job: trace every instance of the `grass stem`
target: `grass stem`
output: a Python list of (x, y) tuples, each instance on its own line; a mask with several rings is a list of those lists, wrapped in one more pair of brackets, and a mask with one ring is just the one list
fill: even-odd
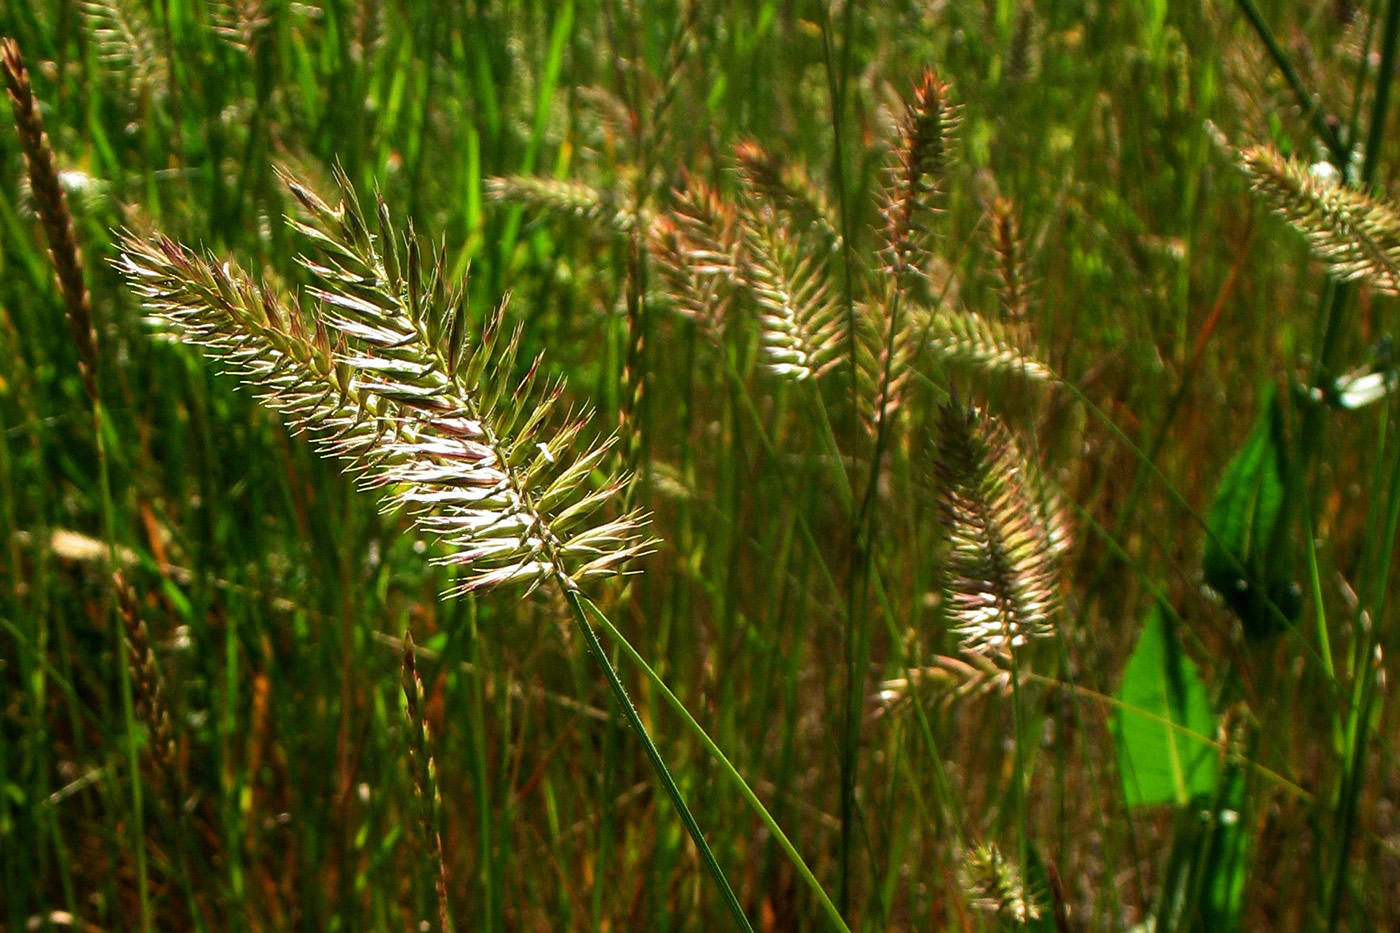
[(615, 698), (625, 717), (635, 732), (664, 790), (679, 814), (708, 872), (719, 888), (729, 910), (739, 929), (753, 933), (753, 928), (738, 898), (713, 853), (703, 833), (632, 702), (615, 668), (604, 650), (590, 621), (588, 607), (592, 608), (592, 614), (630, 655), (630, 646), (596, 607), (578, 592), (577, 588), (566, 578), (560, 577), (559, 583), (590, 653), (602, 671)]
[[(616, 642), (632, 663), (638, 667), (692, 733), (703, 745), (773, 836), (818, 901), (835, 930), (846, 933), (850, 930), (841, 914), (794, 846), (749, 785), (723, 752), (654, 670), (614, 625), (587, 599), (574, 594), (570, 602), (577, 604), (581, 612), (587, 608), (595, 622)], [(622, 690), (620, 683), (614, 689), (616, 694)], [(617, 678), (613, 672), (610, 683)], [(638, 722), (633, 727), (642, 729)]]

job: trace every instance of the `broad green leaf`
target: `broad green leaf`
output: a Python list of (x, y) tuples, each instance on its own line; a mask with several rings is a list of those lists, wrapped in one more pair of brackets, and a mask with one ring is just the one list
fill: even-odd
[(1169, 803), (1184, 805), (1192, 799), (1210, 795), (1214, 788), (1217, 769), (1217, 750), (1212, 741), (1217, 729), (1207, 693), (1193, 662), (1185, 654), (1174, 629), (1171, 614), (1159, 604), (1153, 608), (1126, 669), (1116, 698), (1121, 702), (1113, 726), (1124, 793), (1130, 807)]
[(1239, 616), (1250, 638), (1263, 638), (1282, 629), (1281, 617), (1292, 623), (1301, 607), (1301, 589), (1292, 581), (1287, 539), (1285, 497), (1289, 463), (1282, 427), (1282, 411), (1275, 393), (1270, 389), (1248, 441), (1226, 468), (1208, 518), (1209, 531), (1203, 560), (1205, 580)]
[(1193, 801), (1191, 805), (1178, 811), (1169, 855), (1162, 872), (1155, 912), (1145, 930), (1204, 931), (1211, 933), (1239, 933), (1248, 869), (1250, 838), (1246, 812), (1246, 789), (1243, 771), (1232, 765), (1220, 773), (1217, 785), (1207, 797)]

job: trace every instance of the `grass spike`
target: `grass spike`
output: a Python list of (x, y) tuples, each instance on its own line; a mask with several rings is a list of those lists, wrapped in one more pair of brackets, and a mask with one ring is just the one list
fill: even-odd
[(1014, 204), (1006, 198), (997, 197), (990, 210), (992, 248), (997, 260), (995, 267), (998, 281), (998, 293), (1003, 314), (1008, 321), (1014, 324), (1022, 324), (1028, 320), (1031, 310), (1028, 273), (1024, 242)]
[(1010, 434), (998, 421), (981, 411), (953, 400), (943, 407), (936, 470), (942, 495), (942, 507), (950, 538), (945, 588), (948, 624), (966, 651), (976, 654), (1007, 656), (1032, 640), (1051, 636), (1053, 618), (1058, 606), (1058, 556), (1067, 543), (1067, 533), (1058, 512), (1046, 509), (1043, 480), (1018, 450)]
[(234, 49), (245, 54), (251, 54), (267, 33), (272, 21), (272, 17), (267, 0), (213, 0), (210, 13), (214, 32)]
[(664, 291), (678, 312), (705, 325), (712, 336), (722, 332), (733, 293), (733, 283), (741, 279), (740, 238), (735, 209), (715, 191), (702, 183), (692, 180), (686, 190), (677, 192), (673, 208), (654, 222), (649, 232), (649, 246), (664, 285)]
[(1024, 338), (1023, 329), (1014, 324), (1001, 324), (990, 321), (974, 312), (958, 311), (936, 311), (928, 320), (925, 345), (935, 357), (947, 362), (958, 363), (989, 374), (1015, 375), (1037, 382), (1052, 382), (1055, 378), (1053, 371), (1028, 355), (1021, 345)]
[(887, 287), (882, 293), (872, 295), (857, 304), (856, 333), (856, 375), (858, 396), (861, 400), (860, 414), (867, 430), (872, 436), (899, 411), (906, 387), (914, 372), (914, 364), (930, 312), (923, 308), (899, 305), (898, 292)]
[(838, 249), (840, 244), (839, 219), (835, 209), (801, 168), (771, 154), (754, 141), (745, 139), (734, 146), (734, 155), (743, 182), (751, 193), (762, 196), (792, 221), (797, 230), (813, 232), (828, 252)]
[[(526, 443), (550, 448), (549, 415), (558, 396), (535, 391), (533, 370), (521, 381), (512, 376), (519, 331), (500, 342), (504, 304), (485, 328), (483, 339), (469, 347), (463, 290), (447, 288), (442, 251), (432, 259), (431, 286), (421, 319), (412, 313), (415, 272), (394, 287), (342, 173), (342, 203), (335, 209), (293, 180), (290, 189), (311, 216), (302, 226), (329, 263), (304, 255), (300, 258), (315, 278), (311, 326), (281, 329), (273, 321), (302, 319), (296, 307), (260, 315), (245, 314), (235, 296), (241, 289), (264, 307), (280, 303), (236, 268), (199, 257), (166, 239), (144, 242), (126, 235), (119, 267), (156, 316), (178, 326), (240, 378), (254, 385), (264, 403), (284, 414), (295, 429), (311, 431), (324, 452), (347, 459), (363, 486), (390, 489), (389, 504), (403, 507), (420, 529), (442, 540), (448, 552), (436, 560), (458, 566), (463, 574), (453, 592), (467, 592), (511, 582), (532, 588), (550, 577), (567, 587), (617, 568), (648, 547), (640, 532), (642, 517), (635, 511), (587, 529), (568, 505), (589, 496), (590, 474), (569, 471), (572, 456), (595, 462), (588, 447), (564, 451), (523, 474), (511, 464), (510, 449)], [(523, 423), (530, 433), (509, 435), (515, 424)], [(617, 489), (616, 478), (602, 481), (602, 489)], [(410, 232), (408, 256), (419, 254)]]
[(406, 704), (406, 716), (409, 727), (408, 762), (420, 808), (420, 825), (434, 869), (434, 884), (438, 908), (437, 929), (444, 933), (452, 930), (448, 904), (449, 879), (444, 856), (441, 827), (443, 807), (431, 737), (426, 715), (426, 697), (423, 684), (416, 667), (415, 646), (410, 633), (405, 636), (403, 659), (403, 687)]
[(926, 69), (907, 102), (900, 122), (893, 161), (888, 170), (884, 188), (884, 258), (886, 270), (903, 289), (921, 275), (930, 258), (927, 240), (927, 216), (936, 211), (936, 199), (950, 163), (953, 137), (958, 121), (956, 109), (951, 102), (949, 85), (939, 80), (933, 69)]
[(918, 702), (926, 708), (946, 710), (957, 702), (981, 697), (1012, 698), (1014, 693), (1011, 672), (984, 655), (970, 654), (965, 658), (937, 655), (926, 666), (909, 669), (904, 676), (883, 681), (875, 698), (875, 716), (902, 711), (912, 702)]
[(800, 237), (777, 220), (771, 207), (751, 200), (739, 209), (739, 225), (743, 246), (742, 266), (746, 282), (758, 307), (763, 351), (770, 371), (799, 381), (819, 377), (841, 362), (843, 332), (839, 299), (824, 275), (824, 266), (804, 247)]
[(1364, 279), (1386, 295), (1400, 294), (1400, 215), (1392, 205), (1312, 171), (1295, 160), (1285, 158), (1272, 146), (1255, 146), (1239, 151), (1241, 166), (1264, 201), (1306, 238), (1313, 251), (1328, 264), (1330, 273), (1342, 281)]
[[(531, 176), (490, 177), (484, 181), (487, 197), (499, 202), (521, 205), (533, 212), (571, 218), (584, 222), (598, 232), (613, 235), (627, 235), (637, 226), (638, 216), (614, 191), (602, 190), (581, 182)], [(646, 214), (642, 220), (643, 226), (649, 225), (651, 218)]]
[(82, 0), (79, 5), (83, 22), (102, 62), (115, 74), (130, 76), (132, 87), (142, 93), (162, 94), (167, 86), (166, 59), (161, 53), (155, 37), (155, 29), (143, 4), (129, 0)]
[(97, 401), (98, 342), (92, 316), (91, 299), (85, 282), (83, 262), (65, 192), (59, 180), (56, 160), (18, 43), (6, 37), (0, 45), (0, 69), (4, 76), (38, 214), (49, 248), (49, 253), (65, 304), (67, 324), (78, 351), (80, 373), (89, 399)]
[(961, 876), (962, 884), (970, 902), (976, 909), (995, 913), (1002, 920), (1021, 925), (1040, 919), (1044, 909), (1035, 893), (1024, 883), (1020, 869), (1002, 854), (995, 842), (978, 846), (965, 856)]
[[(647, 270), (643, 262), (642, 237), (635, 229), (629, 237), (625, 296), (627, 335), (627, 350), (624, 356), (618, 417), (620, 435), (625, 441), (623, 459), (628, 472), (636, 473), (643, 458), (643, 427), (645, 420), (643, 408), (646, 399), (647, 371), (646, 322), (644, 318)], [(627, 505), (631, 506), (636, 494), (636, 486), (629, 486), (624, 494)]]
[(165, 680), (158, 665), (147, 625), (136, 594), (120, 571), (113, 571), (113, 583), (125, 632), (133, 689), (135, 711), (149, 732), (150, 754), (166, 790), (178, 798), (178, 765), (176, 740), (166, 695)]
[(918, 350), (919, 321), (928, 313), (917, 307), (933, 297), (928, 287), (933, 256), (928, 239), (928, 220), (935, 211), (937, 196), (950, 162), (951, 144), (958, 117), (950, 99), (950, 86), (938, 80), (932, 69), (926, 69), (906, 102), (891, 163), (886, 169), (881, 211), (883, 222), (880, 270), (885, 278), (859, 306), (859, 313), (848, 324), (847, 345), (852, 352), (862, 421), (875, 442), (875, 463), (879, 461), (891, 417), (896, 414)]

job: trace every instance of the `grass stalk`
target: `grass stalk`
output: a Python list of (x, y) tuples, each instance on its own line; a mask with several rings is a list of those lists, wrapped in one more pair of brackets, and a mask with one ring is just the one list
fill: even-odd
[(1344, 173), (1351, 157), (1351, 149), (1337, 134), (1335, 116), (1326, 112), (1320, 100), (1307, 89), (1288, 55), (1278, 41), (1253, 0), (1236, 0), (1239, 6), (1297, 99), (1299, 107), (1308, 119), (1313, 130), (1326, 146), (1335, 165)]
[[(824, 60), (833, 143), (832, 172), (841, 227), (842, 297), (845, 308), (848, 377), (853, 397), (858, 383), (858, 327), (854, 299), (852, 233), (849, 198), (847, 190), (844, 121), (852, 20), (855, 4), (845, 3), (843, 28), (837, 34), (832, 15), (832, 4), (828, 2), (821, 20)], [(853, 845), (855, 796), (858, 762), (858, 708), (851, 710), (863, 679), (856, 671), (860, 626), (856, 618), (856, 581), (862, 573), (855, 566), (863, 560), (859, 547), (859, 520), (851, 513), (852, 568), (848, 589), (848, 605), (843, 643), (844, 703), (840, 749), (840, 845), (838, 858), (839, 882), (838, 900), (841, 915), (850, 916), (850, 862)], [(847, 437), (855, 441), (859, 417), (853, 405)], [(844, 38), (838, 59), (834, 36), (838, 34)]]
[[(109, 568), (117, 566), (116, 521), (111, 485), (104, 411), (98, 382), (99, 358), (90, 297), (84, 275), (83, 262), (66, 196), (58, 176), (56, 155), (51, 145), (18, 43), (10, 37), (0, 41), (0, 69), (4, 75), (38, 213), (64, 305), (70, 335), (78, 352), (80, 376), (91, 406), (99, 491), (99, 509)], [(149, 933), (152, 923), (137, 729), (126, 640), (117, 618), (117, 609), (110, 584), (103, 591), (103, 615), (114, 640), (113, 655), (117, 670), (126, 757), (129, 773), (132, 819), (129, 831), (135, 856), (141, 929)]]
[[(405, 636), (403, 658), (403, 688), (406, 700), (409, 729), (408, 761), (421, 807), (420, 823), (434, 871), (434, 887), (437, 904), (437, 930), (441, 933), (452, 933), (448, 902), (449, 880), (443, 851), (441, 825), (442, 802), (425, 710), (426, 698), (422, 681), (417, 672), (411, 632)], [(490, 917), (489, 902), (485, 914)], [(483, 810), (482, 821), (487, 820)]]
[[(850, 929), (837, 908), (781, 828), (746, 781), (687, 708), (625, 637), (597, 607), (579, 594), (574, 594), (571, 602), (581, 613), (586, 612), (610, 636), (634, 665), (638, 667), (657, 691), (711, 756), (775, 839), (818, 901), (833, 927), (840, 933), (850, 933)], [(625, 694), (619, 681), (613, 692)], [(634, 728), (643, 729), (639, 722), (633, 722)], [(615, 672), (610, 676), (610, 683), (617, 678)]]
[[(1386, 613), (1385, 599), (1391, 575), (1396, 536), (1400, 531), (1400, 449), (1392, 455), (1388, 487), (1384, 500), (1386, 504), (1384, 527), (1376, 541), (1381, 549), (1378, 558), (1369, 565), (1362, 597), (1358, 602), (1353, 628), (1358, 634), (1353, 656), (1353, 683), (1345, 730), (1345, 744), (1342, 775), (1339, 780), (1336, 825), (1338, 841), (1334, 854), (1333, 870), (1325, 902), (1325, 915), (1329, 933), (1337, 930), (1340, 924), (1357, 811), (1366, 773), (1366, 754), (1372, 731), (1373, 705), (1377, 695), (1382, 666), (1376, 652)], [(1384, 449), (1385, 432), (1382, 428), (1380, 447)], [(1383, 427), (1387, 412), (1381, 414)]]
[[(753, 929), (733, 889), (708, 844), (703, 833), (629, 696), (589, 620), (590, 613), (618, 642), (629, 657), (633, 655), (629, 644), (598, 609), (580, 593), (571, 581), (561, 575), (558, 582), (590, 653), (601, 670), (625, 718), (633, 729), (665, 792), (680, 816), (694, 844), (707, 871), (718, 886), (731, 915), (739, 929), (752, 933)], [(653, 682), (664, 689), (658, 677)], [(675, 697), (665, 690), (664, 695), (671, 699)]]

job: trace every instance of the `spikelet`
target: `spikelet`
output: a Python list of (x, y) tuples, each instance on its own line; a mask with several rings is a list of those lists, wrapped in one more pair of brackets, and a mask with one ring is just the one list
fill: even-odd
[(461, 569), (454, 594), (514, 583), (531, 589), (548, 579), (570, 589), (591, 578), (611, 574), (646, 547), (638, 513), (595, 523), (596, 513), (619, 494), (624, 480), (616, 476), (591, 484), (613, 440), (587, 446), (580, 440), (588, 416), (578, 414), (557, 430), (546, 429), (562, 392), (559, 385), (540, 386), (538, 358), (520, 379), (513, 378), (520, 331), (508, 332), (502, 306), (475, 340), (463, 287), (446, 284), (442, 257), (428, 258), (415, 232), (396, 233), (382, 198), (377, 201), (377, 236), (373, 236), (345, 175), (336, 172), (344, 200), (333, 208), (292, 177), (283, 177), (309, 218), (292, 224), (316, 247), (317, 255), (299, 257), (316, 284), (308, 294), (319, 304), (307, 316), (234, 267), (202, 258), (161, 236), (150, 243), (124, 236), (118, 267), (155, 316), (183, 329), (187, 340), (201, 346), (247, 383), (296, 430), (310, 430), (323, 452), (348, 460), (363, 486), (387, 490), (387, 505), (405, 508), (419, 529), (442, 540), (447, 552), (436, 560)]
[(712, 189), (693, 179), (686, 190), (676, 192), (674, 206), (653, 223), (649, 232), (649, 249), (664, 284), (664, 292), (678, 313), (698, 321), (715, 337), (723, 330), (737, 280), (741, 276), (740, 245), (735, 209)]
[(449, 881), (442, 842), (442, 799), (426, 710), (426, 698), (423, 683), (417, 671), (414, 644), (410, 633), (405, 637), (403, 660), (403, 687), (406, 704), (406, 716), (409, 729), (408, 762), (420, 808), (420, 826), (434, 870), (435, 889), (438, 905), (437, 930), (447, 933), (452, 929), (448, 904)]
[(740, 209), (744, 278), (759, 310), (759, 322), (766, 365), (773, 373), (800, 381), (816, 378), (829, 371), (842, 358), (841, 310), (836, 296), (829, 286), (820, 257), (802, 243), (801, 237), (779, 222), (772, 207), (749, 200)]
[(752, 195), (764, 198), (788, 219), (787, 228), (803, 235), (811, 234), (825, 252), (830, 253), (839, 248), (841, 239), (836, 211), (799, 166), (790, 165), (767, 152), (754, 141), (742, 141), (734, 146), (735, 160), (745, 187)]
[(1029, 356), (1021, 345), (1023, 335), (1022, 328), (988, 321), (974, 312), (940, 311), (933, 314), (928, 323), (925, 344), (935, 358), (962, 365), (989, 374), (1014, 375), (1040, 382), (1054, 381), (1055, 376), (1049, 368)]
[(883, 680), (876, 698), (876, 716), (901, 711), (913, 701), (939, 709), (947, 708), (958, 702), (974, 698), (992, 696), (1003, 698), (1011, 697), (1014, 691), (1010, 671), (997, 665), (992, 658), (974, 654), (965, 659), (940, 655), (933, 658), (930, 665), (909, 669), (903, 677)]
[(1393, 206), (1312, 171), (1295, 161), (1286, 159), (1272, 147), (1256, 146), (1240, 151), (1241, 164), (1256, 191), (1270, 206), (1305, 237), (1316, 254), (1328, 264), (1330, 273), (1342, 281), (1364, 279), (1386, 294), (1400, 294), (1400, 218)]
[(1007, 430), (981, 410), (965, 408), (955, 400), (944, 406), (936, 468), (942, 495), (943, 512), (950, 536), (946, 585), (947, 612), (951, 628), (967, 652), (1007, 656), (1033, 639), (1051, 636), (1053, 615), (1058, 607), (1058, 556), (1068, 545), (1068, 533), (1058, 510), (1047, 508), (1044, 481), (1021, 455)]
[(81, 0), (80, 9), (90, 38), (101, 60), (113, 73), (129, 77), (133, 88), (142, 93), (162, 94), (167, 86), (166, 60), (155, 41), (155, 29), (146, 10), (134, 0)]
[(906, 289), (921, 275), (930, 258), (927, 220), (936, 209), (936, 199), (950, 163), (953, 137), (957, 124), (957, 115), (949, 96), (950, 87), (939, 80), (933, 70), (927, 69), (907, 103), (899, 124), (893, 164), (888, 168), (884, 189), (884, 243), (883, 256), (885, 268), (901, 289)]
[(252, 53), (267, 33), (272, 21), (267, 0), (214, 0), (210, 10), (214, 32), (233, 49), (244, 54)]
[(869, 433), (875, 434), (881, 424), (888, 424), (899, 410), (906, 385), (915, 373), (914, 364), (929, 316), (928, 310), (908, 304), (899, 307), (898, 293), (892, 288), (886, 288), (883, 293), (856, 304), (856, 363), (857, 397), (861, 400), (860, 415)]
[[(485, 183), (487, 196), (499, 202), (522, 205), (532, 212), (552, 214), (585, 222), (598, 232), (613, 235), (630, 233), (637, 225), (637, 215), (624, 204), (615, 192), (602, 190), (581, 182), (525, 176), (489, 177)], [(643, 227), (649, 223), (649, 218), (644, 218)]]
[(98, 343), (92, 315), (91, 298), (85, 282), (83, 258), (78, 246), (73, 222), (57, 163), (19, 46), (15, 40), (6, 37), (0, 45), (0, 66), (10, 99), (16, 127), (27, 168), (32, 196), (49, 248), (49, 253), (65, 304), (67, 323), (79, 357), (78, 363), (85, 390), (94, 404), (98, 403)]
[(960, 877), (965, 892), (973, 908), (995, 913), (999, 919), (1018, 924), (1024, 924), (1040, 918), (1044, 910), (1039, 900), (1023, 881), (1019, 868), (1003, 856), (995, 842), (978, 846), (965, 856)]
[(1022, 324), (1028, 320), (1031, 308), (1025, 250), (1013, 204), (1008, 199), (997, 197), (990, 211), (992, 248), (997, 260), (995, 267), (998, 280), (998, 293), (1004, 318), (1014, 324)]

